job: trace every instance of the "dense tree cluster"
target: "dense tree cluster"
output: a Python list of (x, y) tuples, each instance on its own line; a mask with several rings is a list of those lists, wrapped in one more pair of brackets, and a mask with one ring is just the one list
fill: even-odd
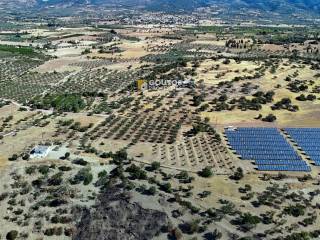
[(76, 94), (72, 94), (52, 95), (49, 94), (43, 97), (39, 96), (31, 100), (29, 104), (33, 107), (39, 109), (48, 109), (53, 108), (58, 111), (69, 112), (78, 112), (85, 108), (86, 107), (86, 103), (85, 102), (81, 96)]

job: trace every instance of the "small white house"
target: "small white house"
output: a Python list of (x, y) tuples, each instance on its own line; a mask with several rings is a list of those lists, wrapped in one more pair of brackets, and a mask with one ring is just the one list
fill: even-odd
[(39, 146), (34, 147), (30, 153), (30, 158), (44, 158), (48, 155), (51, 150), (52, 149), (48, 146), (43, 146), (39, 145)]

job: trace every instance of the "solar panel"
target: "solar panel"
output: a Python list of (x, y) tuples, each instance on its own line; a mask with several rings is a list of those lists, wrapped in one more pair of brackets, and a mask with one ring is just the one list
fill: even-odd
[(301, 166), (305, 166), (307, 165), (306, 162), (302, 161), (286, 160), (257, 160), (254, 162), (258, 165), (284, 165)]
[(258, 170), (263, 171), (300, 171), (298, 172), (303, 171), (307, 172), (311, 171), (310, 166), (305, 165), (303, 166), (297, 165), (299, 166), (289, 165), (258, 165)]
[[(258, 170), (263, 171), (310, 171), (310, 168), (304, 160), (299, 155), (281, 133), (275, 128), (239, 128), (236, 130), (226, 130), (225, 133), (231, 148), (243, 159), (250, 160), (254, 160)], [(320, 163), (320, 153), (319, 155), (319, 165)]]
[(311, 160), (313, 160), (316, 166), (320, 166), (320, 128), (286, 128), (285, 131), (289, 134), (293, 141), (295, 141), (302, 150), (303, 151), (309, 156)]

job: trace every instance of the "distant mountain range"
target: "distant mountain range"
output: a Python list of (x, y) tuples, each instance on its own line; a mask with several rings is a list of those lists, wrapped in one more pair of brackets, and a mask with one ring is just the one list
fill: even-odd
[(252, 10), (269, 11), (273, 13), (309, 13), (315, 15), (320, 15), (320, 0), (228, 0), (230, 1), (222, 0), (1, 0), (0, 5), (4, 6), (7, 4), (14, 5), (38, 7), (45, 7), (52, 6), (50, 7), (58, 6), (56, 7), (88, 5), (99, 6), (106, 6), (110, 5), (115, 6), (136, 7), (143, 8), (147, 10), (164, 11), (190, 11), (202, 7), (215, 6), (230, 9), (238, 9), (242, 8)]

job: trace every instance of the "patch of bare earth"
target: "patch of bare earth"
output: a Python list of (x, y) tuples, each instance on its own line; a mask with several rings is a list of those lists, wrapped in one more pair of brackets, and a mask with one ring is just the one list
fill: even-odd
[(107, 189), (104, 193), (101, 194), (94, 208), (90, 209), (75, 209), (75, 219), (80, 219), (77, 225), (77, 229), (73, 239), (78, 240), (120, 240), (124, 239), (129, 240), (137, 239), (142, 240), (149, 240), (160, 234), (162, 229), (167, 227), (169, 222), (167, 215), (163, 212), (143, 208), (142, 206), (137, 203), (130, 203), (130, 193), (124, 191), (116, 186)]

